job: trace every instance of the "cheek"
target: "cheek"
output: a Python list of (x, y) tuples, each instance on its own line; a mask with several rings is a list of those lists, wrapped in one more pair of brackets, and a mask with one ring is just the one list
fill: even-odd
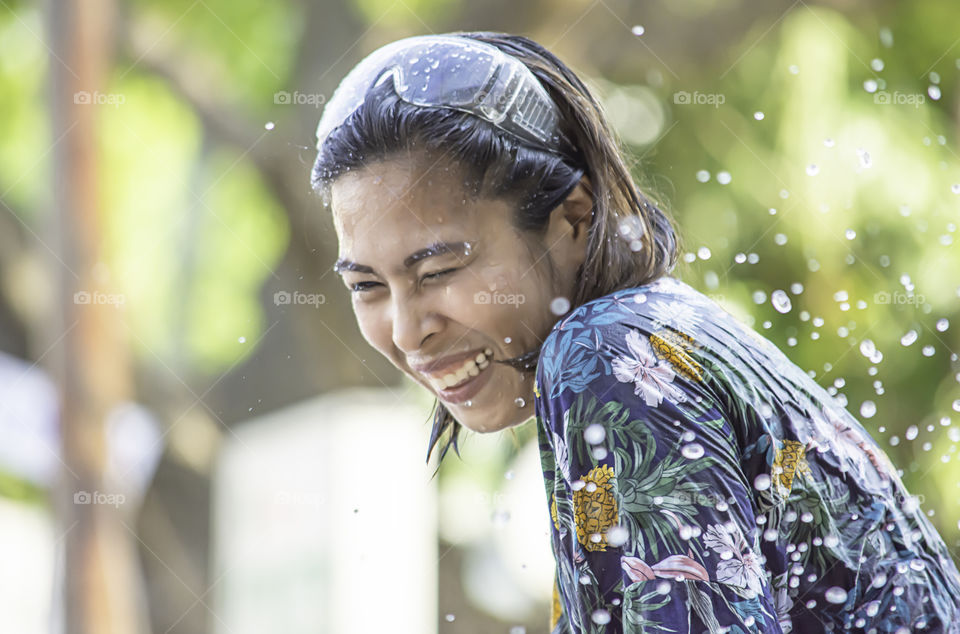
[(353, 308), (357, 323), (363, 337), (370, 345), (389, 358), (392, 347), (392, 328), (381, 310), (376, 307), (366, 305), (361, 301), (353, 299)]

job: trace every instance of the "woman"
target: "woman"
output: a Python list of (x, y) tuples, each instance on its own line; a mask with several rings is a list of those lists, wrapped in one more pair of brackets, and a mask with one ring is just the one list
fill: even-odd
[(594, 96), (559, 59), (527, 38), (496, 33), (472, 32), (402, 39), (372, 53), (344, 79), (321, 118), (313, 183), (332, 210), (341, 253), (335, 267), (351, 292), (356, 317), (366, 341), (438, 398), (426, 460), (444, 432), (449, 432), (440, 460), (456, 442), (461, 425), (480, 433), (499, 431), (536, 417), (556, 565), (552, 632), (679, 632), (960, 631), (960, 575), (939, 535), (908, 493), (885, 454), (856, 420), (779, 350), (702, 294), (672, 276), (679, 246), (669, 218), (638, 190)]

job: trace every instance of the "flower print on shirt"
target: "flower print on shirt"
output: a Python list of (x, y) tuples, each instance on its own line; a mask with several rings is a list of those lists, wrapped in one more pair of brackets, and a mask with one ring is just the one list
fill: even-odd
[(612, 361), (613, 373), (620, 382), (627, 383), (634, 382), (634, 394), (643, 396), (647, 406), (658, 406), (666, 395), (672, 402), (683, 402), (687, 399), (684, 392), (673, 384), (676, 374), (668, 362), (662, 361), (657, 357), (650, 343), (635, 330), (626, 334), (629, 356), (620, 356)]
[(694, 306), (687, 302), (671, 300), (658, 300), (650, 303), (649, 310), (656, 327), (669, 326), (682, 332), (691, 333), (695, 332), (701, 322), (701, 318)]
[(742, 534), (738, 531), (731, 530), (726, 524), (709, 525), (704, 536), (704, 543), (718, 554), (722, 561), (716, 566), (717, 581), (748, 589), (753, 596), (762, 592), (765, 574), (759, 562), (758, 556), (747, 544)]

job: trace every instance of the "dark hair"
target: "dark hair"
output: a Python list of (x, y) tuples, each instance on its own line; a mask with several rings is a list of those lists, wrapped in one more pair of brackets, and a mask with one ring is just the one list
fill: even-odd
[[(368, 92), (362, 105), (327, 137), (314, 165), (310, 182), (328, 200), (329, 187), (340, 174), (401, 151), (417, 148), (429, 152), (437, 151), (451, 156), (472, 178), (472, 194), (513, 200), (517, 205), (512, 221), (516, 228), (536, 235), (546, 231), (551, 211), (564, 200), (585, 173), (590, 179), (594, 205), (585, 263), (578, 269), (576, 290), (569, 310), (617, 290), (646, 284), (671, 272), (676, 265), (681, 242), (670, 218), (639, 190), (621, 152), (619, 139), (607, 122), (601, 106), (581, 80), (553, 54), (527, 37), (494, 32), (455, 32), (459, 35), (491, 44), (526, 64), (547, 90), (560, 110), (561, 130), (568, 140), (558, 155), (526, 143), (474, 115), (446, 108), (422, 108), (400, 100), (386, 81)], [(433, 426), (428, 446), (427, 463), (442, 433), (451, 429), (438, 461), (438, 469), (451, 444), (459, 457), (458, 438), (461, 426), (438, 399), (431, 414)], [(535, 371), (540, 352), (539, 347), (512, 359), (494, 360), (524, 372)]]

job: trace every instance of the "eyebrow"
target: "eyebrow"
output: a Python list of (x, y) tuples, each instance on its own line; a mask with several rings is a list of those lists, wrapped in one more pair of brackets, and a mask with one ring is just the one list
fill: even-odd
[[(466, 241), (454, 242), (445, 242), (437, 241), (413, 253), (405, 258), (403, 262), (403, 268), (408, 269), (417, 263), (427, 258), (452, 253), (461, 252), (470, 248), (470, 243)], [(349, 259), (339, 258), (332, 269), (338, 273), (349, 271), (364, 273), (376, 274), (372, 267), (357, 263)]]

